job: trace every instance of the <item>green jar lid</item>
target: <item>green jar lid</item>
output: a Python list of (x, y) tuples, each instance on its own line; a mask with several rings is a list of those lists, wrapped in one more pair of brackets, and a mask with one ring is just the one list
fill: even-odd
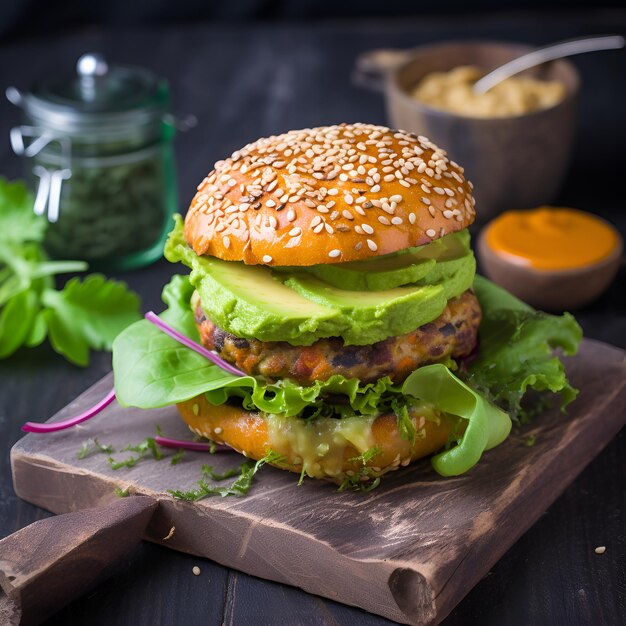
[(97, 53), (89, 53), (79, 57), (74, 74), (53, 77), (37, 85), (29, 92), (21, 94), (20, 105), (28, 117), (40, 127), (70, 135), (88, 132), (100, 134), (122, 132), (130, 127), (156, 123), (160, 124), (170, 107), (169, 89), (166, 81), (152, 72), (141, 68), (126, 66), (109, 66), (103, 56)]

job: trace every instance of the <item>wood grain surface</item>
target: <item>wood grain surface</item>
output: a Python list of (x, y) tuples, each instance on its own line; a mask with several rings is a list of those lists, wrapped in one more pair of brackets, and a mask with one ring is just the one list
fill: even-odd
[(139, 496), (115, 500), (105, 507), (81, 510), (38, 521), (0, 540), (0, 624), (7, 626), (26, 626), (38, 624), (106, 577), (119, 561), (133, 552), (143, 535), (157, 503), (155, 499)]
[[(11, 450), (15, 489), (21, 498), (57, 513), (106, 504), (115, 499), (114, 486), (158, 498), (160, 504), (147, 529), (146, 538), (174, 549), (206, 557), (251, 574), (284, 583), (409, 624), (439, 623), (616, 433), (626, 420), (625, 355), (621, 350), (586, 339), (578, 356), (567, 362), (572, 382), (583, 391), (566, 416), (555, 409), (536, 419), (529, 430), (515, 434), (502, 445), (486, 454), (476, 468), (463, 477), (442, 480), (425, 462), (387, 476), (380, 488), (370, 493), (337, 493), (335, 486), (310, 480), (298, 489), (294, 475), (271, 468), (264, 469), (246, 498), (211, 498), (195, 503), (176, 501), (166, 494), (169, 488), (190, 488), (200, 476), (200, 465), (208, 460), (205, 453), (188, 453), (180, 464), (173, 466), (167, 461), (144, 460), (130, 470), (111, 471), (103, 455), (95, 454), (79, 461), (76, 455), (83, 441), (93, 436), (117, 449), (154, 434), (157, 422), (169, 436), (184, 436), (185, 430), (173, 408), (144, 412), (112, 405), (98, 417), (73, 430), (47, 435), (28, 435)], [(92, 403), (112, 385), (107, 376), (52, 419), (61, 419)], [(218, 468), (236, 465), (241, 459), (230, 453), (207, 457)], [(530, 434), (536, 438), (534, 446), (525, 445)]]

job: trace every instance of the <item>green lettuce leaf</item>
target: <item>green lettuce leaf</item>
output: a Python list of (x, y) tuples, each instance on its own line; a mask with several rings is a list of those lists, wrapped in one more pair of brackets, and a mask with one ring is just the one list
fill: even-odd
[(500, 444), (505, 440), (511, 429), (511, 420), (506, 413), (492, 404), (480, 394), (461, 381), (443, 364), (433, 364), (415, 370), (406, 380), (402, 387), (403, 393), (417, 398), (436, 407), (443, 412), (463, 418), (468, 421), (465, 431), (454, 447), (436, 455), (432, 459), (433, 468), (443, 476), (457, 476), (467, 471), (477, 463), (483, 452)]
[(550, 315), (533, 309), (506, 291), (478, 274), (473, 285), (482, 308), (483, 316), (479, 332), (479, 349), (477, 358), (468, 366), (464, 378), (471, 387), (488, 394), (493, 401), (504, 408), (513, 417), (524, 417), (520, 402), (529, 388), (539, 391), (561, 392), (563, 407), (576, 397), (577, 391), (569, 384), (562, 362), (553, 352), (560, 348), (565, 355), (574, 355), (582, 338), (582, 330), (572, 315), (567, 313), (561, 316)]

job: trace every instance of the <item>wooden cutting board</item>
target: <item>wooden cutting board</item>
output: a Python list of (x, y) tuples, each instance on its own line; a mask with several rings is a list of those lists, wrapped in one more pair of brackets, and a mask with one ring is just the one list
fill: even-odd
[[(585, 339), (577, 356), (567, 362), (572, 383), (582, 391), (566, 415), (556, 410), (545, 413), (522, 432), (514, 433), (504, 444), (485, 454), (479, 465), (463, 477), (444, 479), (434, 473), (427, 461), (386, 476), (379, 488), (369, 493), (337, 493), (335, 485), (309, 480), (297, 488), (297, 476), (269, 467), (262, 468), (248, 497), (210, 498), (194, 503), (173, 500), (166, 489), (191, 488), (200, 477), (200, 466), (207, 462), (219, 469), (239, 464), (241, 457), (231, 453), (211, 455), (187, 452), (180, 464), (146, 459), (131, 469), (110, 470), (105, 455), (98, 454), (79, 460), (76, 455), (83, 441), (93, 436), (117, 449), (155, 434), (156, 423), (169, 436), (187, 438), (188, 432), (173, 408), (148, 411), (121, 408), (114, 403), (96, 418), (72, 430), (46, 435), (27, 435), (11, 450), (15, 490), (21, 498), (58, 514), (107, 504), (116, 499), (114, 487), (130, 488), (131, 494), (146, 494), (160, 501), (144, 538), (180, 551), (206, 557), (238, 570), (291, 585), (405, 623), (422, 625), (439, 623), (521, 535), (525, 532), (626, 422), (626, 352), (604, 344)], [(55, 421), (77, 413), (101, 398), (112, 385), (110, 374), (53, 417)], [(527, 445), (529, 435), (536, 437), (534, 446)]]

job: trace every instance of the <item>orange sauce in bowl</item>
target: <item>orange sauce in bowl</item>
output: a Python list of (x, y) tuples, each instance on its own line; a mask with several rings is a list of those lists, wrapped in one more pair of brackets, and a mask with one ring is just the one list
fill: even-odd
[(493, 251), (515, 263), (541, 270), (565, 270), (586, 267), (597, 263), (609, 257), (620, 244), (620, 237), (616, 229), (603, 220), (589, 213), (574, 209), (544, 206), (535, 209), (519, 211), (507, 211), (492, 221), (487, 228), (486, 242)]

